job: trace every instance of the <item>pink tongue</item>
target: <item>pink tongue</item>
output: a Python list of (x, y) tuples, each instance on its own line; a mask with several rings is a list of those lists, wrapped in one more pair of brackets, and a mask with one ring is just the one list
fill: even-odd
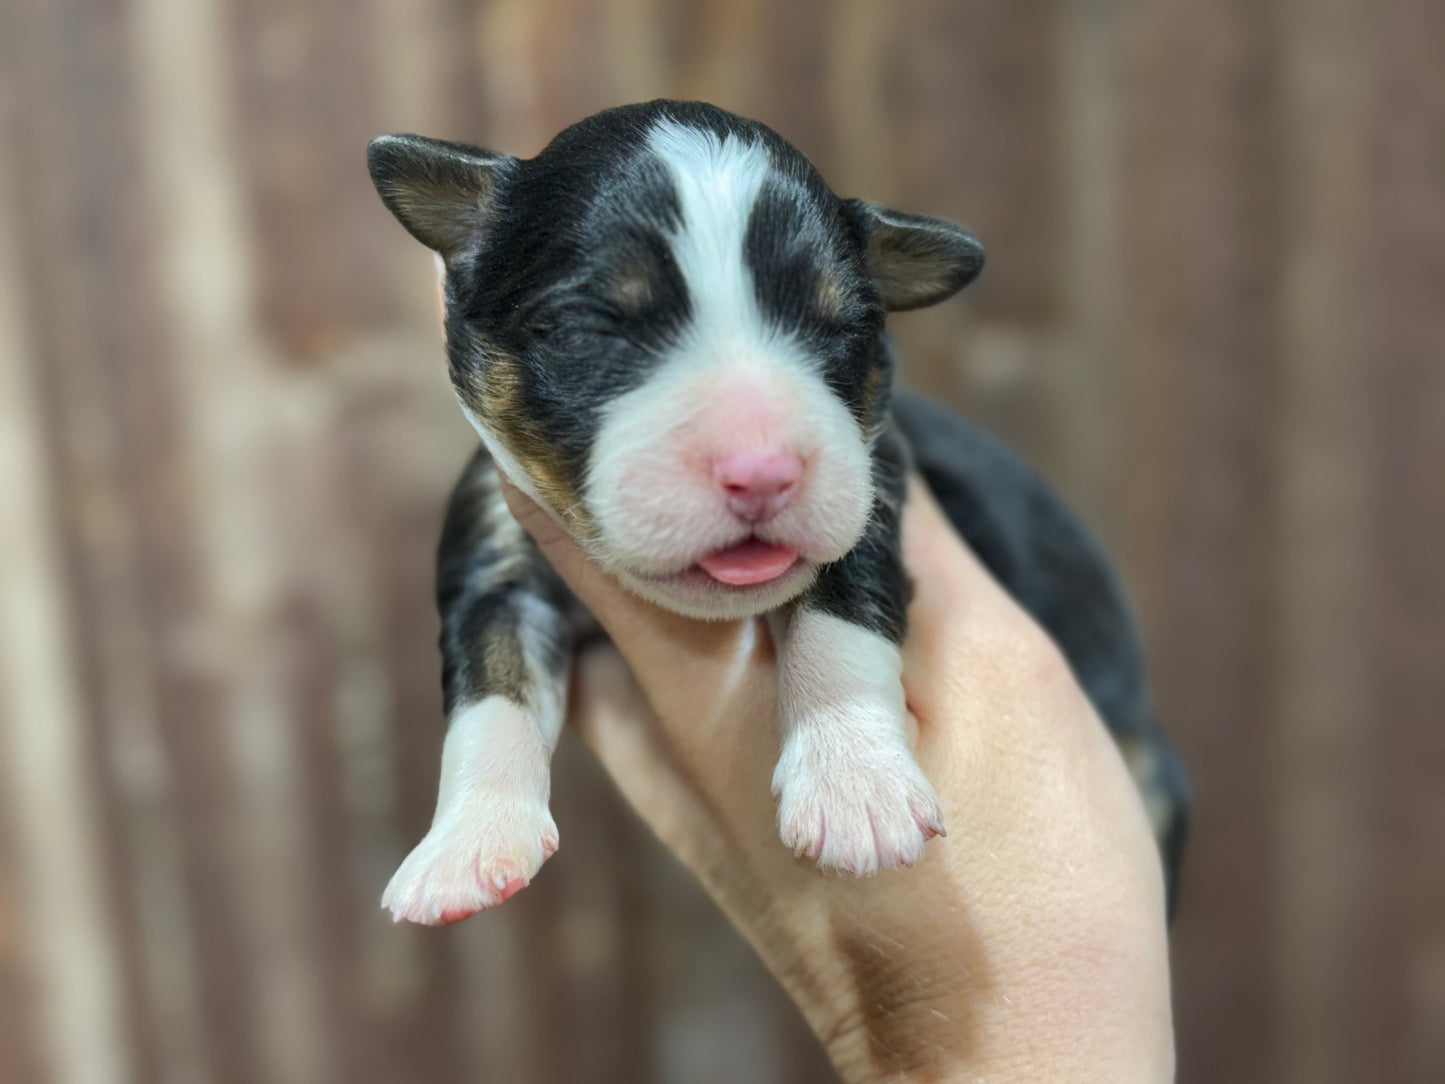
[(698, 563), (714, 579), (729, 585), (748, 585), (767, 582), (783, 574), (796, 562), (798, 555), (796, 550), (787, 547), (771, 545), (755, 539), (750, 539), (738, 545), (701, 558)]

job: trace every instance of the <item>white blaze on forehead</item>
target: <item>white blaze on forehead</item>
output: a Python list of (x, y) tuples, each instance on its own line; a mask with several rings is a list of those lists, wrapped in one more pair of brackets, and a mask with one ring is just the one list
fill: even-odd
[[(836, 561), (857, 543), (872, 501), (869, 449), (850, 410), (826, 384), (819, 361), (794, 335), (765, 319), (746, 258), (748, 224), (773, 165), (763, 144), (663, 120), (652, 129), (647, 146), (668, 169), (678, 199), (679, 221), (666, 240), (690, 298), (687, 323), (642, 384), (606, 404), (592, 449), (582, 495), (599, 531), (592, 554), (653, 600), (692, 613), (710, 612), (715, 601), (674, 597), (668, 588), (654, 592), (630, 575), (663, 576), (686, 569), (704, 555), (736, 544), (748, 536), (748, 527), (731, 514), (710, 466), (716, 455), (753, 446), (787, 449), (807, 463), (804, 482), (785, 510), (755, 531), (763, 540), (793, 548), (808, 562)], [(759, 610), (786, 600), (761, 597)], [(793, 593), (806, 585), (806, 578), (793, 581)]]
[(766, 147), (664, 119), (653, 128), (647, 144), (670, 170), (681, 209), (681, 225), (671, 238), (672, 253), (687, 286), (692, 309), (691, 332), (696, 337), (725, 341), (767, 337), (744, 255), (746, 234), (752, 210), (772, 165)]

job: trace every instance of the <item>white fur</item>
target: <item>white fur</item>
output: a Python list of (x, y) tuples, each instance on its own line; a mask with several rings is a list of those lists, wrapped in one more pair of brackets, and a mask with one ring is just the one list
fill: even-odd
[[(762, 612), (794, 596), (810, 584), (818, 564), (841, 558), (860, 538), (872, 501), (869, 449), (853, 416), (826, 384), (814, 359), (789, 335), (770, 325), (759, 309), (744, 253), (747, 222), (771, 164), (765, 147), (664, 121), (654, 128), (648, 146), (670, 169), (679, 198), (682, 222), (671, 238), (672, 253), (688, 286), (693, 313), (681, 340), (643, 385), (607, 405), (582, 493), (599, 531), (593, 555), (631, 587), (662, 605), (694, 615), (717, 617)], [(712, 460), (724, 452), (758, 447), (788, 449), (803, 457), (806, 470), (787, 509), (756, 530), (733, 515), (712, 475)], [(751, 535), (799, 550), (804, 563), (778, 581), (747, 589), (727, 588), (698, 575), (677, 577), (707, 554), (741, 542)]]
[[(533, 679), (525, 707), (499, 695), (455, 708), (444, 743), (437, 808), (428, 833), (401, 865), (383, 894), (382, 905), (392, 911), (394, 919), (433, 925), (455, 920), (502, 902), (519, 883), (528, 883), (558, 846), (558, 832), (548, 808), (551, 760), (565, 716), (568, 673), (548, 673), (547, 647), (561, 632), (557, 625), (565, 619), (547, 602), (521, 595), (513, 603), (523, 609), (517, 624), (525, 664)], [(504, 542), (523, 533), (497, 492), (481, 511), (488, 534)], [(519, 537), (499, 549), (521, 555), (524, 551)], [(476, 574), (491, 577), (503, 571), (495, 565), (478, 568)]]
[(781, 638), (779, 674), (782, 749), (773, 777), (781, 840), (797, 854), (814, 858), (823, 866), (858, 875), (912, 864), (920, 858), (927, 839), (943, 833), (942, 813), (934, 791), (913, 758), (906, 741), (906, 707), (901, 682), (901, 657), (896, 647), (880, 635), (835, 617), (804, 609), (794, 614)]
[[(539, 681), (527, 709), (497, 695), (454, 711), (444, 743), (437, 809), (429, 832), (404, 861), (383, 893), (382, 906), (391, 910), (395, 920), (434, 925), (454, 921), (497, 904), (530, 880), (559, 845), (557, 828), (549, 810), (550, 764), (565, 713), (566, 675)], [(540, 603), (518, 623), (523, 636), (523, 651), (536, 674), (539, 642), (558, 618)]]
[(651, 131), (647, 145), (669, 168), (681, 207), (682, 226), (671, 238), (671, 252), (688, 286), (694, 315), (689, 335), (699, 343), (731, 344), (739, 331), (751, 343), (767, 336), (743, 254), (748, 218), (772, 166), (766, 147), (729, 136), (721, 139), (714, 133), (663, 119)]

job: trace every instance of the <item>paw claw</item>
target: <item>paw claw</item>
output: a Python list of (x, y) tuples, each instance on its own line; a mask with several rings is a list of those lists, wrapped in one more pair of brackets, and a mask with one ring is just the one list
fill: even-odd
[[(463, 908), (443, 911), (438, 914), (435, 925), (446, 926), (463, 920), (475, 914), (476, 910)], [(401, 922), (401, 916), (394, 916), (394, 922)]]

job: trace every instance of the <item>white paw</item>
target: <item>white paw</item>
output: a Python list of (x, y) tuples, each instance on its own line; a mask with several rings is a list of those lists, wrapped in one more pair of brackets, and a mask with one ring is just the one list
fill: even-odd
[(944, 834), (941, 810), (932, 787), (901, 741), (866, 745), (848, 745), (821, 739), (804, 726), (788, 738), (774, 773), (771, 789), (778, 800), (779, 837), (795, 854), (815, 859), (821, 866), (860, 876), (910, 865), (920, 859), (926, 840)]
[(381, 905), (391, 911), (395, 922), (406, 921), (428, 925), (447, 925), (505, 901), (530, 882), (546, 859), (558, 849), (558, 832), (545, 800), (530, 795), (479, 789), (449, 804), (392, 878), (383, 895)]

